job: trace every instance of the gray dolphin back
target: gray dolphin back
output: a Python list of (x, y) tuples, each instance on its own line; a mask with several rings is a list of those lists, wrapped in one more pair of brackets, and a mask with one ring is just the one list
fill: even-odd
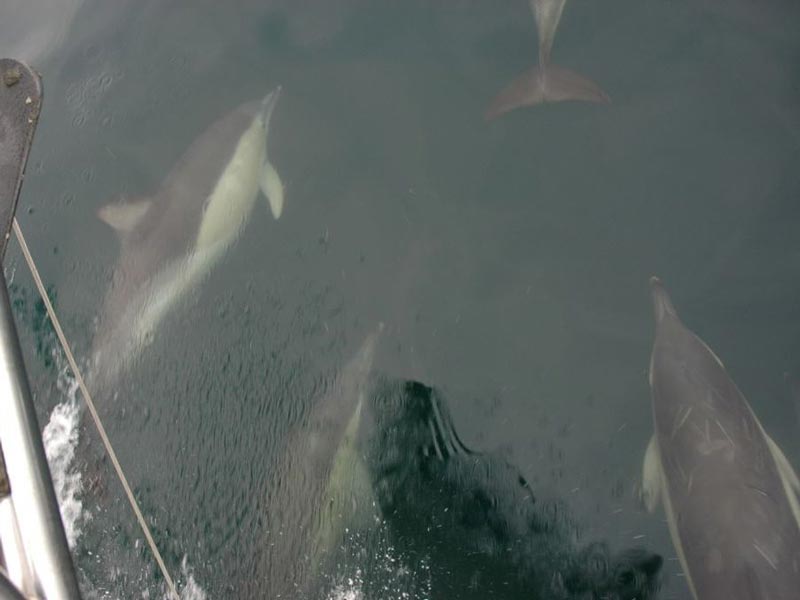
[(797, 513), (796, 476), (778, 447), (767, 435), (742, 394), (712, 350), (681, 322), (661, 282), (655, 279), (651, 282), (656, 324), (656, 333), (651, 362), (651, 381), (655, 435), (662, 473), (662, 490), (674, 541), (696, 599), (787, 599), (800, 597), (800, 526)]

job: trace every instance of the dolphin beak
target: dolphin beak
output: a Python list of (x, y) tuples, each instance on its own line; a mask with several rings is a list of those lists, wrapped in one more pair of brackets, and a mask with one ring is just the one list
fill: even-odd
[(281, 94), (282, 86), (279, 85), (267, 95), (262, 102), (262, 114), (265, 125), (269, 123), (273, 111)]
[(655, 317), (657, 324), (661, 323), (667, 315), (669, 315), (677, 318), (677, 313), (663, 284), (658, 277), (654, 276), (650, 278), (650, 285)]

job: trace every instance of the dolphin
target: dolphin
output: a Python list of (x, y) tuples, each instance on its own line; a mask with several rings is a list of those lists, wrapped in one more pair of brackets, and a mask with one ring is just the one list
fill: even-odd
[(366, 464), (359, 451), (358, 432), (378, 340), (384, 326), (380, 323), (364, 340), (356, 354), (343, 368), (329, 391), (316, 400), (304, 425), (292, 432), (274, 469), (273, 486), (266, 501), (268, 525), (265, 562), (266, 581), (254, 581), (259, 596), (274, 598), (314, 598), (315, 587), (324, 583), (325, 569), (330, 563), (331, 555), (347, 530), (363, 530), (374, 525), (378, 517)]
[(167, 176), (159, 190), (153, 196), (128, 199), (105, 206), (98, 211), (98, 217), (117, 232), (122, 250), (101, 311), (91, 355), (92, 382), (110, 384), (137, 357), (153, 338), (160, 322), (184, 296), (204, 278), (238, 237), (251, 213), (260, 189), (267, 199), (275, 220), (281, 216), (284, 199), (283, 184), (267, 155), (267, 140), (270, 121), (281, 91), (280, 85), (262, 100), (243, 104), (214, 123), (194, 141)]
[(600, 103), (610, 103), (610, 98), (596, 83), (573, 71), (550, 64), (550, 57), (555, 35), (566, 0), (528, 0), (537, 25), (539, 44), (539, 65), (527, 70), (496, 95), (485, 112), (485, 119), (491, 120), (519, 107), (536, 105), (546, 102), (557, 102), (569, 100), (577, 100)]
[(656, 329), (649, 374), (655, 432), (648, 446), (643, 467), (643, 500), (651, 512), (662, 499), (672, 540), (695, 600), (789, 599), (797, 597), (800, 586), (800, 480), (777, 444), (771, 439), (718, 358), (703, 341), (683, 325), (661, 281), (654, 277), (650, 282), (655, 315)]

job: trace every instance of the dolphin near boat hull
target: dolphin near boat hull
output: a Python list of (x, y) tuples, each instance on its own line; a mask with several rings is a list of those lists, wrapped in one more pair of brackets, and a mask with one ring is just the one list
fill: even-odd
[(491, 120), (517, 108), (536, 105), (547, 102), (559, 102), (572, 100), (599, 103), (608, 103), (611, 99), (595, 82), (573, 71), (551, 64), (550, 57), (556, 32), (566, 0), (529, 0), (536, 21), (539, 40), (539, 65), (523, 73), (497, 94), (488, 107), (485, 114), (486, 120)]
[(237, 239), (249, 219), (260, 191), (267, 199), (275, 219), (280, 217), (283, 207), (283, 187), (277, 172), (267, 157), (267, 138), (270, 121), (280, 93), (279, 86), (262, 100), (243, 104), (214, 123), (194, 141), (167, 176), (159, 190), (153, 196), (127, 199), (102, 207), (97, 216), (116, 231), (120, 240), (121, 252), (101, 311), (92, 349), (91, 380), (95, 388), (112, 386), (121, 372), (128, 368), (153, 338), (160, 323), (189, 292), (199, 284)]
[(343, 367), (329, 390), (317, 398), (304, 424), (291, 432), (277, 462), (273, 468), (270, 488), (266, 501), (265, 519), (267, 524), (263, 565), (264, 579), (253, 582), (253, 597), (297, 599), (315, 598), (320, 589), (329, 584), (331, 559), (346, 533), (375, 526), (376, 515), (366, 463), (361, 456), (358, 440), (361, 417), (378, 342), (383, 328), (382, 323), (367, 335), (352, 359)]
[(649, 369), (655, 433), (647, 449), (644, 466), (643, 494), (648, 509), (653, 511), (661, 500), (664, 506), (671, 536), (694, 597), (698, 600), (715, 599), (743, 600), (796, 598), (800, 592), (800, 481), (778, 445), (771, 439), (714, 352), (681, 322), (662, 283), (654, 277), (651, 283), (657, 330)]

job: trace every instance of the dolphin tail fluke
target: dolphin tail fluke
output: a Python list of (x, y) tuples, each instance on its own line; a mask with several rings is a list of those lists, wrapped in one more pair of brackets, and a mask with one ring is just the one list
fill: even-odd
[(593, 81), (574, 71), (548, 64), (547, 71), (547, 100), (553, 102), (568, 101), (572, 100), (605, 104), (610, 103), (610, 98), (602, 88)]
[(519, 76), (497, 94), (490, 104), (485, 113), (486, 120), (492, 120), (515, 109), (525, 106), (532, 106), (544, 102), (543, 88), (539, 85), (540, 77), (540, 72), (537, 67), (526, 71)]
[(546, 102), (558, 102), (571, 100), (598, 103), (610, 103), (610, 97), (593, 81), (571, 70), (547, 64), (546, 68), (536, 67), (528, 70), (514, 80), (493, 99), (485, 114), (486, 120), (491, 120), (515, 109), (525, 106), (532, 106)]
[(144, 197), (132, 199), (125, 197), (121, 197), (120, 200), (102, 207), (97, 212), (97, 217), (115, 230), (119, 234), (123, 236), (133, 230), (142, 220), (152, 205), (152, 199)]
[(268, 201), (274, 219), (279, 219), (282, 213), (284, 201), (284, 190), (282, 182), (279, 175), (273, 165), (268, 160), (263, 165), (259, 183), (262, 192)]

